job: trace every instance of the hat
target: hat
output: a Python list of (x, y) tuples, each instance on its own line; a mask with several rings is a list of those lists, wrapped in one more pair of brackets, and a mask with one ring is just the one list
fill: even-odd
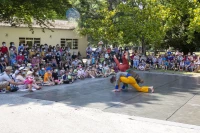
[(12, 70), (12, 67), (11, 66), (7, 66), (5, 70)]
[(47, 71), (51, 71), (53, 69), (51, 67), (47, 67), (46, 70)]
[(20, 71), (18, 70), (16, 70), (14, 74), (19, 74)]
[(28, 75), (34, 73), (32, 71), (28, 71), (27, 74)]
[(25, 67), (20, 67), (19, 70), (23, 70), (24, 68)]

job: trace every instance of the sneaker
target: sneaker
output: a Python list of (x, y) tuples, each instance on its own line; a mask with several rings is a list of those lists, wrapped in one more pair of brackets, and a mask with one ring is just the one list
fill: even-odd
[(154, 90), (153, 86), (150, 86), (149, 88), (152, 94), (153, 92), (154, 94)]
[(6, 93), (6, 89), (2, 89), (1, 91), (0, 89), (0, 93), (5, 94)]

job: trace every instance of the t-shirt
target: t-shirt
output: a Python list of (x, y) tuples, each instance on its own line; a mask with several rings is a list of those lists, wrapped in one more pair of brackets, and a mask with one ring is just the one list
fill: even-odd
[(1, 49), (1, 51), (4, 55), (5, 54), (8, 52), (8, 48), (3, 46)]
[(56, 61), (59, 62), (61, 61), (61, 57), (60, 56), (56, 56)]
[(51, 79), (52, 74), (47, 72), (44, 74), (44, 82), (50, 81), (49, 80), (50, 77)]
[(58, 73), (53, 72), (52, 75), (52, 76), (54, 80), (58, 80)]
[(19, 54), (17, 57), (17, 61), (22, 62), (24, 61), (24, 56), (22, 55), (20, 56)]
[(173, 53), (169, 51), (168, 50), (167, 54), (170, 55)]
[[(116, 86), (119, 85), (120, 81), (120, 77), (126, 77), (128, 73), (129, 72), (118, 72), (116, 75), (116, 83), (115, 84)], [(118, 89), (118, 88), (117, 87), (117, 89)]]
[(47, 56), (43, 59), (47, 62), (51, 62), (52, 60), (52, 56)]
[(23, 82), (25, 81), (25, 77), (24, 79), (21, 75), (18, 75), (16, 78), (16, 80), (20, 82), (20, 81)]
[(8, 76), (6, 72), (5, 72), (1, 74), (0, 77), (0, 82), (7, 81), (11, 81), (12, 79)]

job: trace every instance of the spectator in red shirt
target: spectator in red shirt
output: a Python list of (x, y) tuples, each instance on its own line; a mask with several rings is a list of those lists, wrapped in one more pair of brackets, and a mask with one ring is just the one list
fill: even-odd
[(3, 47), (0, 47), (0, 56), (2, 53), (1, 48)]
[(8, 48), (6, 47), (6, 43), (4, 42), (2, 42), (1, 52), (4, 54), (7, 54), (8, 56)]
[(23, 64), (25, 59), (24, 55), (22, 55), (21, 51), (19, 55), (17, 55), (17, 63), (21, 65), (22, 64)]
[(107, 52), (110, 56), (111, 50), (110, 45), (107, 49)]

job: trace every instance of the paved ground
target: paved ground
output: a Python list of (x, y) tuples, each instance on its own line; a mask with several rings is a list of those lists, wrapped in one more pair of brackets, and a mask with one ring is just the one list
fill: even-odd
[(29, 98), (38, 99), (63, 103), (69, 106), (75, 106), (79, 108), (84, 107), (99, 109), (103, 111), (108, 112), (130, 115), (131, 116), (137, 116), (157, 119), (196, 125), (200, 126), (200, 83), (199, 78), (169, 75), (143, 73), (139, 75), (141, 75), (145, 80), (144, 85), (153, 85), (155, 88), (155, 94), (145, 93), (139, 93), (134, 90), (128, 90), (127, 92), (115, 93), (111, 91), (113, 89), (113, 85), (109, 83), (108, 79), (90, 79), (83, 81), (78, 82), (74, 84), (68, 85), (63, 85), (54, 87), (50, 87), (40, 92), (36, 93), (29, 94), (24, 96)]
[(110, 84), (107, 79), (89, 79), (77, 82), (73, 84), (50, 87), (46, 87), (40, 91), (37, 91), (33, 93), (23, 92), (9, 93), (0, 95), (0, 125), (1, 133), (33, 133), (37, 132), (42, 133), (117, 133), (178, 133), (200, 133), (200, 102), (200, 82), (198, 77), (188, 77), (172, 75), (155, 74), (147, 73), (142, 73), (141, 75), (145, 80), (145, 85), (155, 85), (155, 93), (151, 94), (139, 93), (134, 90), (128, 90), (127, 92), (115, 93), (111, 92), (114, 86)]

